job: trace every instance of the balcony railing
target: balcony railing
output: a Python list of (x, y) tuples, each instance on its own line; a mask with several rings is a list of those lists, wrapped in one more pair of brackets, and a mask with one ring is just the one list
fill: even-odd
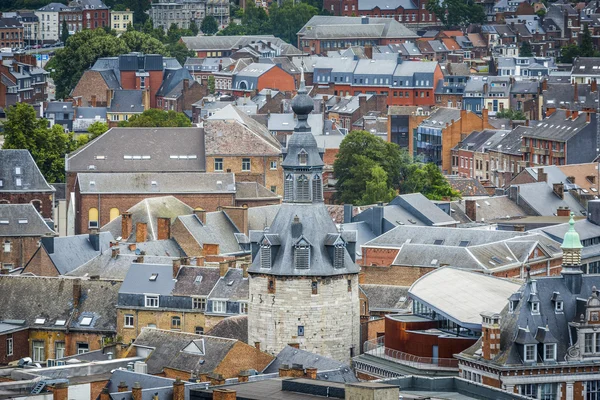
[(441, 370), (439, 369), (458, 370), (458, 360), (453, 358), (421, 357), (388, 348), (384, 346), (384, 337), (379, 337), (379, 338), (364, 342), (363, 349), (364, 354), (368, 354), (377, 357), (415, 368), (420, 369)]

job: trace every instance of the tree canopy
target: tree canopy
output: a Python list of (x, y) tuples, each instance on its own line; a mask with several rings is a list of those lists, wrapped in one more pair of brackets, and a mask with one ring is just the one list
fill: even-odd
[(219, 26), (217, 21), (214, 16), (210, 15), (207, 15), (202, 21), (200, 28), (203, 34), (208, 35), (213, 35), (217, 33), (218, 31)]
[(522, 57), (533, 57), (533, 53), (531, 44), (527, 41), (523, 41), (521, 45), (519, 51), (519, 56)]
[(434, 164), (426, 164), (418, 162), (414, 162), (408, 152), (366, 131), (352, 131), (343, 139), (334, 164), (334, 172), (337, 182), (338, 200), (344, 203), (349, 203), (357, 205), (365, 205), (391, 201), (398, 192), (405, 193), (419, 192), (431, 199), (439, 199), (460, 197), (460, 193), (452, 189), (450, 185), (438, 167)]
[(467, 26), (471, 24), (481, 24), (486, 22), (486, 14), (484, 8), (473, 0), (428, 0), (426, 7), (427, 10), (435, 15), (442, 23), (446, 28), (455, 27)]
[(66, 133), (61, 125), (55, 124), (52, 128), (48, 128), (48, 120), (37, 118), (34, 108), (26, 103), (18, 103), (6, 109), (6, 119), (3, 124), (4, 134), (4, 149), (24, 149), (29, 150), (38, 167), (48, 182), (63, 182), (65, 177), (65, 154), (74, 150), (87, 141), (85, 136), (80, 141), (74, 140), (71, 133)]
[(560, 62), (565, 63), (572, 63), (575, 58), (580, 57), (596, 57), (600, 56), (600, 52), (597, 51), (594, 45), (590, 30), (587, 24), (585, 24), (583, 32), (580, 38), (580, 45), (572, 44), (562, 47), (560, 57)]
[(185, 114), (173, 111), (167, 111), (156, 109), (150, 109), (145, 111), (141, 114), (135, 115), (127, 121), (122, 121), (119, 123), (119, 127), (192, 127), (191, 122)]
[(107, 131), (108, 131), (109, 127), (107, 123), (99, 121), (96, 121), (89, 126), (87, 130), (90, 136), (90, 139), (93, 139), (101, 135)]
[(515, 110), (508, 108), (509, 109), (504, 109), (496, 113), (496, 118), (504, 118), (512, 120), (526, 120), (527, 118), (523, 111), (519, 110)]

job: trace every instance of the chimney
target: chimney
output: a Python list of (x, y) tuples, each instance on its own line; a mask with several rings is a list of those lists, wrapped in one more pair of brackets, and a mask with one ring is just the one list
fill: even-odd
[(571, 115), (571, 119), (573, 120), (577, 119), (578, 115), (579, 115), (579, 111), (573, 110), (575, 111), (572, 111)]
[(256, 349), (260, 351), (261, 347), (261, 343), (260, 341), (256, 341), (255, 343), (254, 341), (254, 345)]
[(54, 234), (50, 233), (46, 233), (41, 239), (41, 241), (46, 250), (48, 254), (53, 254), (54, 252)]
[(172, 260), (172, 265), (173, 279), (177, 278), (179, 270), (180, 270), (181, 266), (181, 259), (177, 258)]
[(235, 390), (223, 389), (214, 389), (212, 395), (212, 399), (215, 400), (236, 400), (237, 396), (237, 394)]
[(241, 265), (243, 273), (243, 278), (248, 278), (248, 270), (249, 264), (247, 263), (242, 263)]
[(241, 207), (225, 206), (221, 208), (238, 229), (242, 233), (249, 235), (248, 207)]
[(251, 376), (253, 374), (246, 370), (243, 371), (241, 371), (238, 375), (238, 383), (244, 383), (249, 381), (249, 376)]
[(484, 313), (482, 315), (482, 348), (483, 358), (486, 360), (493, 360), (500, 350), (500, 327), (499, 323), (500, 319), (500, 314)]
[(597, 83), (596, 79), (592, 79), (591, 84), (591, 86), (590, 91), (595, 93), (597, 90)]
[(179, 377), (178, 377), (173, 384), (173, 391), (172, 400), (185, 400), (185, 388), (184, 381), (183, 383)]
[(73, 308), (78, 308), (80, 304), (81, 294), (81, 279), (77, 279), (73, 281), (72, 291), (73, 289)]
[(383, 234), (384, 209), (382, 205), (375, 205), (372, 210), (371, 229), (375, 235), (377, 237)]
[(141, 386), (139, 382), (135, 382), (132, 388), (132, 399), (135, 400), (142, 400), (142, 390)]
[(573, 95), (573, 104), (578, 101), (579, 98), (578, 93), (578, 85), (576, 81), (573, 85), (574, 94)]
[(288, 364), (284, 364), (280, 365), (278, 372), (279, 377), (290, 377), (292, 376), (291, 369)]
[(115, 246), (111, 248), (111, 257), (116, 259), (120, 252), (120, 248), (116, 246)]
[(129, 212), (126, 212), (122, 213), (122, 224), (121, 228), (122, 230), (121, 235), (123, 240), (126, 241), (129, 237), (131, 235), (133, 226), (132, 219), (132, 214)]
[(128, 391), (128, 387), (126, 383), (123, 381), (121, 381), (118, 386), (118, 392), (126, 392)]
[(225, 379), (223, 375), (214, 373), (212, 373), (207, 376), (209, 377), (211, 384), (211, 386), (215, 386), (224, 385), (225, 383)]
[(299, 349), (299, 343), (288, 343), (288, 346), (293, 347), (291, 348)]
[(546, 79), (545, 78), (542, 82), (542, 91), (546, 91), (547, 90), (547, 86), (548, 80)]
[(558, 216), (565, 217), (569, 217), (570, 215), (570, 211), (569, 207), (565, 207), (559, 206), (561, 207), (558, 207), (556, 215)]
[(589, 123), (591, 122), (591, 112), (587, 112), (585, 113), (586, 115), (586, 122)]
[(135, 262), (138, 263), (144, 263), (145, 253), (145, 251), (141, 251), (137, 258)]
[(150, 92), (149, 88), (147, 88), (142, 92), (143, 96), (142, 103), (143, 101), (142, 107), (143, 105), (144, 111), (147, 110), (148, 110), (151, 108), (150, 101)]
[(100, 400), (111, 400), (110, 393), (109, 395), (108, 387), (107, 389), (106, 387), (102, 389), (100, 396)]
[(137, 243), (132, 243), (128, 244), (128, 247), (129, 251), (135, 251), (137, 247), (136, 244)]
[(569, 109), (568, 108), (565, 112), (565, 118), (566, 120), (570, 119), (571, 115), (571, 110)]
[(147, 224), (142, 222), (138, 222), (136, 225), (136, 242), (138, 243), (145, 242), (147, 237)]
[(516, 224), (518, 225), (514, 225), (513, 228), (515, 232), (524, 232), (525, 230), (525, 226), (520, 224)]
[(91, 96), (91, 105), (92, 107), (96, 107), (97, 101), (96, 95), (94, 94), (92, 95)]
[(470, 220), (474, 222), (478, 221), (477, 220), (477, 205), (476, 200), (469, 199), (465, 199), (465, 213)]
[(196, 216), (202, 223), (204, 225), (206, 225), (206, 211), (202, 209), (195, 209), (193, 212)]
[(366, 113), (366, 103), (367, 99), (366, 96), (360, 95), (358, 96), (359, 104), (359, 109), (362, 114)]
[(97, 229), (91, 229), (89, 235), (89, 241), (93, 248), (96, 252), (100, 251), (100, 237), (99, 233)]
[(343, 223), (351, 223), (352, 221), (353, 205), (351, 204), (344, 204), (343, 215)]
[(488, 114), (489, 110), (487, 108), (483, 108), (482, 111), (482, 129), (485, 129), (488, 125)]
[(67, 383), (56, 383), (53, 387), (52, 389), (53, 395), (52, 399), (55, 400), (69, 400), (68, 395), (68, 387)]
[(189, 88), (189, 80), (187, 79), (183, 79), (183, 86), (182, 93), (185, 95)]
[(305, 374), (306, 378), (315, 380), (316, 378), (317, 380), (317, 372), (318, 372), (317, 368), (306, 368), (306, 372)]
[(220, 262), (219, 263), (220, 273), (220, 277), (224, 277), (229, 269), (229, 261), (222, 261)]
[(553, 183), (553, 191), (560, 199), (564, 199), (564, 187), (563, 183)]
[(106, 105), (107, 103), (107, 108), (110, 108), (111, 106), (112, 99), (113, 95), (113, 90), (111, 89), (107, 89), (107, 98)]
[(166, 240), (171, 239), (170, 226), (171, 228), (171, 219), (168, 217), (158, 217), (157, 220), (157, 240)]
[(365, 55), (368, 59), (372, 59), (373, 57), (373, 49), (371, 45), (365, 45), (364, 47), (364, 51)]
[(544, 168), (538, 168), (538, 177), (537, 181), (540, 182), (547, 182), (547, 173), (544, 172)]

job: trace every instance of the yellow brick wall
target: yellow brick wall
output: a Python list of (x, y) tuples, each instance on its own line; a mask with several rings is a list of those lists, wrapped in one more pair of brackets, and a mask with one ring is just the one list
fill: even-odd
[[(214, 170), (214, 166), (215, 158), (223, 158), (223, 172), (227, 172), (228, 168), (235, 176), (236, 182), (256, 182), (264, 186), (270, 190), (272, 186), (276, 186), (276, 194), (283, 195), (283, 171), (281, 167), (281, 157), (277, 156), (269, 156), (265, 157), (257, 156), (249, 156), (243, 157), (239, 156), (207, 156), (206, 161), (206, 172), (219, 172)], [(242, 158), (250, 158), (251, 166), (250, 171), (242, 171)], [(277, 169), (271, 170), (270, 165), (271, 160), (277, 162)]]

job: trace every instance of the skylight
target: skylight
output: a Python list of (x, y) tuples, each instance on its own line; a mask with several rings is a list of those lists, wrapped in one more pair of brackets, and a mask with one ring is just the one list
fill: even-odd
[(158, 273), (154, 273), (150, 276), (149, 280), (152, 281), (156, 281), (158, 276)]
[(45, 322), (45, 318), (37, 318), (34, 323), (38, 325), (44, 324)]
[(64, 326), (66, 324), (66, 320), (56, 320), (55, 325), (58, 326)]
[(90, 326), (93, 318), (91, 317), (83, 317), (80, 323), (81, 326)]

